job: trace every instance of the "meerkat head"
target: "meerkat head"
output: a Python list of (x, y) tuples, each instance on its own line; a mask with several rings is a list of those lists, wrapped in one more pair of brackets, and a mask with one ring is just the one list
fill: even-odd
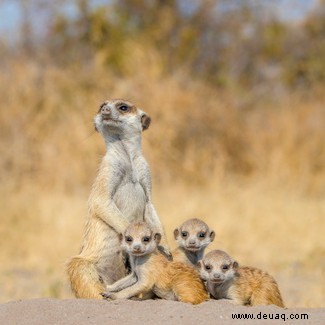
[(197, 263), (198, 268), (202, 279), (216, 284), (220, 284), (228, 280), (232, 279), (236, 276), (238, 267), (238, 263), (229, 256), (226, 252), (219, 250), (213, 250), (204, 256), (202, 260)]
[(178, 228), (174, 229), (174, 237), (177, 241), (179, 246), (189, 251), (195, 252), (205, 248), (213, 241), (215, 236), (215, 232), (210, 230), (206, 223), (199, 219), (193, 218), (195, 219), (190, 219), (185, 222)]
[(100, 105), (98, 112), (94, 119), (95, 130), (103, 134), (122, 135), (128, 135), (141, 133), (141, 131), (148, 129), (151, 119), (147, 114), (128, 101), (120, 99), (115, 99), (110, 101), (106, 101)]
[(143, 222), (134, 222), (125, 230), (124, 235), (120, 234), (120, 239), (124, 250), (131, 255), (136, 256), (141, 256), (149, 254), (155, 250), (160, 242), (161, 238), (161, 233), (153, 233), (152, 229), (148, 225), (147, 223)]

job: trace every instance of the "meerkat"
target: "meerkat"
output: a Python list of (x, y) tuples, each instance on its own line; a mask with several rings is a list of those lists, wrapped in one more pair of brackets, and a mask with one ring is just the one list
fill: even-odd
[(252, 267), (239, 267), (238, 263), (224, 251), (219, 250), (215, 250), (208, 253), (198, 264), (201, 278), (207, 282), (207, 288), (210, 294), (216, 299), (231, 299), (236, 304), (249, 306), (264, 305), (269, 305), (273, 304), (283, 308), (284, 305), (278, 286), (274, 278), (267, 273), (259, 269)]
[(123, 234), (120, 235), (122, 246), (130, 256), (132, 273), (113, 284), (107, 287), (107, 291), (101, 294), (104, 298), (113, 300), (118, 299), (127, 299), (152, 292), (158, 297), (169, 300), (174, 300), (194, 304), (198, 304), (208, 299), (208, 294), (203, 282), (200, 278), (199, 273), (194, 268), (182, 263), (169, 260), (157, 250), (161, 237), (160, 233), (154, 232), (148, 224), (143, 222), (137, 222), (130, 225)]
[(105, 290), (106, 286), (113, 283), (126, 275), (125, 257), (122, 253), (119, 238), (119, 234), (124, 232), (131, 222), (145, 220), (157, 232), (162, 234), (160, 249), (170, 258), (171, 254), (168, 247), (163, 227), (152, 203), (151, 194), (151, 177), (149, 167), (142, 153), (141, 144), (141, 133), (149, 127), (151, 119), (147, 114), (128, 101), (116, 99), (111, 101), (105, 101), (100, 107), (94, 119), (95, 130), (103, 136), (106, 146), (106, 153), (102, 160), (98, 173), (92, 188), (88, 203), (89, 207), (85, 226), (82, 246), (79, 255), (72, 257), (67, 264), (67, 272), (70, 280), (72, 291), (77, 298), (101, 298), (100, 293)]
[(214, 240), (215, 236), (215, 232), (209, 229), (208, 225), (200, 219), (194, 218), (186, 221), (178, 228), (174, 229), (174, 237), (177, 241), (178, 247), (172, 252), (173, 260), (191, 265), (192, 266), (196, 266), (197, 264), (203, 257), (205, 248)]

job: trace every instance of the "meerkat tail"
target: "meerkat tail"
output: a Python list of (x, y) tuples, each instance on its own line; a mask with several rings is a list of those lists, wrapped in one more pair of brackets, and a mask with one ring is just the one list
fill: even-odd
[(93, 261), (79, 256), (74, 256), (67, 264), (67, 272), (70, 280), (71, 288), (74, 294), (78, 298), (91, 298), (100, 299), (103, 297), (99, 294), (105, 290), (104, 285), (100, 282), (98, 273), (95, 266)]

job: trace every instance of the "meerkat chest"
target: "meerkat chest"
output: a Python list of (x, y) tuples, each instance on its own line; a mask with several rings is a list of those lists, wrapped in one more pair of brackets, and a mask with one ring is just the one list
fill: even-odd
[(116, 159), (112, 164), (113, 167), (110, 171), (109, 184), (113, 184), (110, 187), (114, 188), (112, 197), (116, 205), (121, 211), (130, 221), (137, 220), (141, 220), (143, 217), (147, 200), (147, 190), (145, 177), (146, 176), (137, 160), (132, 161), (126, 157), (121, 157), (124, 159)]
[(212, 294), (215, 299), (225, 299), (229, 298), (228, 290), (229, 288), (228, 284), (224, 284), (218, 285), (209, 282), (208, 285), (208, 291)]
[(127, 166), (126, 167), (126, 172), (125, 177), (126, 175), (126, 180), (134, 184), (138, 183), (142, 184), (146, 179), (148, 176), (148, 171), (142, 161), (142, 159), (134, 159), (129, 161)]
[(134, 184), (141, 183), (139, 184), (146, 183), (147, 178), (151, 176), (146, 162), (142, 156), (138, 156), (132, 157), (126, 153), (122, 153), (112, 158), (112, 165), (114, 166), (113, 171), (113, 177), (116, 176), (122, 178), (121, 182), (122, 184), (129, 183)]

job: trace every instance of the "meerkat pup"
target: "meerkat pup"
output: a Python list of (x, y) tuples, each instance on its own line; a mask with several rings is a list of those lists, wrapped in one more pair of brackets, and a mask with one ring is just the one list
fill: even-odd
[(113, 284), (107, 287), (107, 291), (102, 294), (104, 298), (111, 299), (128, 299), (140, 295), (145, 295), (151, 291), (160, 298), (185, 302), (193, 304), (198, 304), (208, 299), (208, 294), (198, 272), (194, 268), (182, 263), (172, 261), (168, 261), (166, 257), (156, 250), (162, 236), (158, 233), (153, 231), (146, 222), (138, 222), (130, 225), (121, 237), (122, 245), (130, 257), (132, 273)]
[(89, 211), (84, 230), (83, 243), (79, 255), (72, 257), (67, 265), (67, 272), (70, 279), (71, 288), (77, 298), (101, 298), (100, 293), (105, 290), (106, 286), (113, 283), (127, 274), (118, 234), (124, 232), (131, 222), (145, 220), (154, 230), (162, 235), (160, 248), (166, 255), (171, 256), (167, 243), (163, 227), (152, 203), (151, 194), (151, 177), (148, 165), (142, 153), (141, 144), (141, 133), (149, 127), (151, 119), (147, 114), (128, 101), (117, 99), (103, 103), (94, 119), (95, 129), (103, 136), (106, 146), (106, 153), (103, 159), (89, 198)]
[(201, 262), (198, 263), (198, 267), (200, 271), (200, 275), (203, 280), (207, 281), (207, 287), (210, 294), (217, 299), (231, 299), (236, 304), (252, 306), (261, 305), (268, 305), (273, 304), (280, 307), (284, 307), (283, 301), (276, 281), (268, 273), (253, 267), (239, 267), (238, 263), (229, 256), (226, 252), (219, 250), (214, 250), (205, 255)]
[(200, 219), (194, 218), (186, 221), (178, 228), (174, 229), (174, 237), (177, 241), (178, 247), (172, 252), (173, 260), (180, 262), (186, 263), (192, 266), (196, 266), (197, 264), (203, 257), (205, 248), (214, 240), (215, 236), (215, 232), (209, 229), (208, 225)]

